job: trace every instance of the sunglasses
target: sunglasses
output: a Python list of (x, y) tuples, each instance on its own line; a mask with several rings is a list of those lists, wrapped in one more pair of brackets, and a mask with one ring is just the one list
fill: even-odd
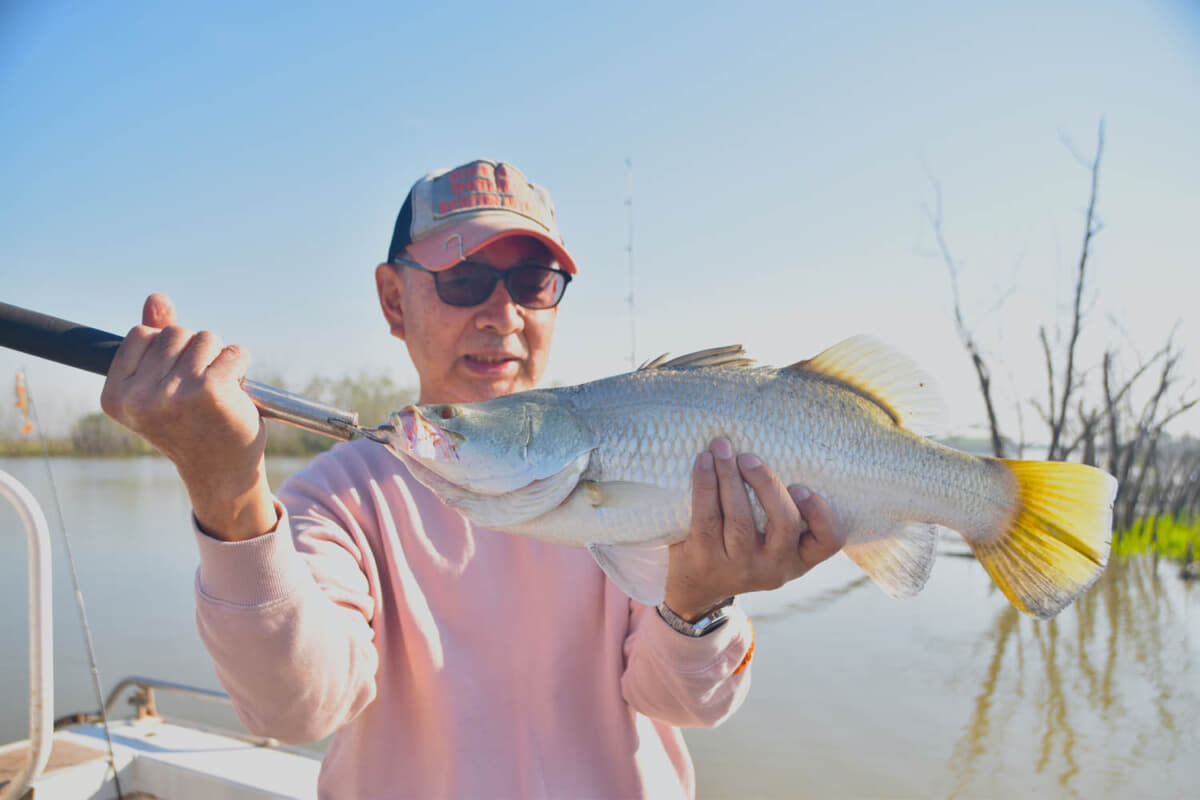
[(569, 273), (539, 265), (520, 265), (501, 270), (490, 265), (464, 260), (445, 270), (432, 271), (409, 259), (395, 257), (391, 263), (414, 268), (432, 275), (438, 297), (446, 304), (458, 307), (471, 307), (480, 305), (490, 297), (498, 281), (503, 281), (506, 289), (513, 302), (528, 309), (538, 310), (553, 308), (560, 302), (571, 277)]

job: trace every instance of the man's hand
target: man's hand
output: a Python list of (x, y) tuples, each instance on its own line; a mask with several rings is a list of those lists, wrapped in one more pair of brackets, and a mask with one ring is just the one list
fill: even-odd
[[(785, 487), (777, 475), (756, 457), (745, 453), (735, 459), (730, 441), (720, 437), (697, 459), (693, 469), (693, 501), (691, 526), (688, 538), (671, 546), (665, 603), (683, 619), (694, 620), (729, 597), (745, 592), (772, 589), (802, 575), (840, 550), (845, 541), (826, 502), (802, 487)], [(756, 528), (746, 484), (752, 488), (767, 515), (766, 530), (760, 533)]]
[(130, 331), (114, 356), (101, 396), (101, 406), (110, 417), (143, 437), (174, 463), (189, 492), (196, 517), (204, 529), (216, 537), (229, 540), (247, 539), (273, 529), (277, 519), (264, 468), (265, 427), (256, 408), (239, 384), (250, 358), (246, 352), (235, 346), (225, 347), (215, 335), (205, 331), (196, 333), (176, 325), (175, 307), (164, 294), (148, 296), (143, 309), (143, 323)]

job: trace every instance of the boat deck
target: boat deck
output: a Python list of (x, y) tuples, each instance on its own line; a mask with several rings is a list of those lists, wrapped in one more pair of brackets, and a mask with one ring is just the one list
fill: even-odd
[[(269, 748), (222, 733), (156, 718), (110, 722), (113, 749), (123, 795), (127, 798), (170, 798), (178, 800), (259, 800), (266, 798), (315, 799), (319, 759), (314, 755), (286, 749)], [(49, 765), (33, 786), (38, 800), (108, 800), (117, 796), (102, 726), (95, 724), (78, 724), (56, 733)], [(0, 748), (0, 788), (20, 772), (29, 752), (27, 741)]]
[[(62, 769), (73, 767), (94, 760), (107, 758), (106, 750), (55, 736), (49, 760), (43, 771), (43, 775)], [(7, 787), (11, 781), (19, 776), (28, 760), (30, 748), (29, 742), (20, 742), (0, 748), (0, 789)]]

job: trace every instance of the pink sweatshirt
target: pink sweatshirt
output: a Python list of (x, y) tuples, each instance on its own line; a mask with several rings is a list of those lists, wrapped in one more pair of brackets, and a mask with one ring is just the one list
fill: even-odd
[(677, 726), (715, 726), (738, 708), (748, 690), (752, 629), (742, 611), (711, 635), (693, 640), (670, 629), (653, 609), (631, 601), (604, 576), (586, 550), (558, 546), (476, 527), (413, 479), (401, 462), (377, 444), (361, 441), (337, 446), (287, 481), (278, 495), (284, 507), (277, 531), (249, 541), (226, 544), (196, 531), (202, 561), (196, 581), (199, 632), (248, 730), (292, 742), (314, 741), (337, 731), (320, 770), (320, 798), (681, 798), (694, 796), (694, 769)]

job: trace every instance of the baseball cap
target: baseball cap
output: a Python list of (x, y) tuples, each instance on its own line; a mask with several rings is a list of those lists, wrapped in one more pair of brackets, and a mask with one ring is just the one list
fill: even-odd
[(564, 245), (556, 223), (550, 195), (545, 189), (531, 182), (512, 164), (479, 159), (452, 169), (442, 169), (427, 174), (412, 186), (400, 210), (388, 253), (389, 263), (406, 248), (413, 259), (429, 270), (438, 271), (448, 268), (493, 242), (509, 236), (524, 235), (537, 239), (549, 248), (564, 271), (575, 275), (577, 267)]

